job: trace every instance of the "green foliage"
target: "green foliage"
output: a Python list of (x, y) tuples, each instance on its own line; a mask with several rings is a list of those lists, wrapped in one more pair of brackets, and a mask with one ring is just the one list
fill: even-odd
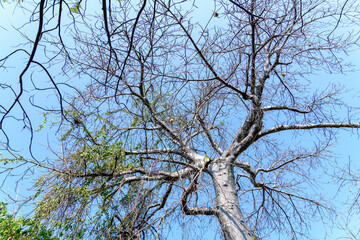
[(75, 13), (79, 13), (81, 5), (81, 1), (77, 1), (70, 9), (71, 12)]
[(11, 4), (12, 3), (20, 3), (24, 1), (22, 0), (2, 0), (3, 3)]
[(17, 218), (13, 215), (7, 213), (6, 204), (1, 202), (0, 205), (0, 240), (19, 239), (45, 240), (54, 240), (58, 238), (52, 236), (54, 231), (49, 230), (37, 220), (32, 218), (23, 218), (21, 217)]
[(42, 128), (43, 130), (44, 124), (46, 124), (48, 120), (47, 118), (47, 114), (48, 116), (49, 112), (46, 112), (42, 115), (44, 116), (44, 120), (43, 123), (40, 124), (38, 129), (35, 130), (35, 132), (39, 132)]
[(98, 145), (92, 146), (86, 145), (79, 149), (74, 153), (70, 155), (70, 157), (80, 163), (87, 164), (88, 168), (84, 165), (84, 168), (78, 170), (86, 174), (98, 172), (105, 173), (114, 172), (118, 172), (126, 170), (131, 170), (136, 167), (133, 161), (126, 161), (124, 150), (122, 148), (122, 142), (115, 142), (111, 144)]
[[(152, 121), (151, 115), (144, 107), (140, 100), (134, 97), (133, 102), (134, 114), (130, 113), (132, 117), (125, 120), (118, 116), (124, 114), (129, 114), (127, 108), (111, 111), (85, 113), (75, 108), (65, 111), (66, 118), (75, 120), (64, 129), (60, 140), (66, 145), (72, 145), (68, 152), (57, 160), (57, 171), (47, 173), (40, 177), (35, 185), (36, 191), (34, 198), (38, 199), (35, 215), (49, 224), (59, 237), (67, 239), (93, 239), (114, 238), (118, 238), (119, 234), (124, 234), (125, 239), (137, 236), (137, 231), (147, 231), (148, 223), (152, 221), (154, 207), (147, 211), (145, 206), (156, 205), (162, 200), (158, 193), (167, 189), (165, 185), (145, 185), (140, 181), (124, 183), (125, 177), (136, 177), (144, 167), (141, 158), (137, 155), (125, 155), (125, 148), (135, 151), (143, 148), (144, 141), (135, 134), (136, 129), (127, 133), (123, 143), (120, 139), (118, 121), (130, 128), (135, 127), (140, 129), (143, 125)], [(151, 105), (158, 112), (158, 116), (168, 124), (181, 125), (180, 121), (187, 122), (187, 118), (175, 117), (171, 114), (171, 107), (168, 103), (168, 95), (159, 94), (151, 98)], [(158, 131), (151, 139), (151, 148), (157, 148), (165, 144), (172, 144)], [(162, 169), (167, 170), (169, 164), (163, 164)], [(146, 234), (152, 234), (150, 229)]]
[[(119, 226), (113, 224), (112, 218), (115, 211), (122, 208), (128, 208), (129, 211), (121, 212), (116, 215), (124, 218), (122, 222), (127, 225), (131, 225), (130, 219), (134, 219), (134, 213), (132, 213), (132, 205), (137, 204), (135, 198), (139, 201), (141, 194), (146, 194), (146, 190), (137, 184), (129, 184), (127, 193), (118, 195), (117, 189), (123, 178), (122, 176), (110, 177), (122, 172), (142, 168), (133, 158), (127, 159), (121, 142), (114, 142), (114, 143), (95, 145), (92, 146), (85, 144), (63, 160), (71, 170), (71, 173), (54, 172), (41, 176), (37, 181), (35, 186), (37, 190), (34, 198), (40, 198), (35, 214), (38, 218), (43, 219), (51, 224), (60, 236), (64, 236), (71, 239), (82, 239), (84, 235), (101, 234), (103, 229), (110, 233), (119, 231)], [(92, 225), (94, 232), (87, 232), (88, 225)], [(60, 219), (52, 217), (56, 212), (60, 214)], [(98, 134), (105, 134), (106, 130), (98, 131)], [(115, 206), (112, 202), (114, 201), (118, 202)]]
[(4, 158), (4, 157), (0, 159), (0, 163), (3, 163), (5, 165), (9, 163), (14, 163), (19, 161), (23, 159), (22, 157), (20, 158)]
[[(122, 147), (122, 143), (115, 142), (111, 144), (90, 146), (89, 145), (85, 145), (70, 155), (66, 160), (70, 167), (72, 165), (72, 172), (78, 175), (85, 176), (76, 185), (60, 186), (54, 186), (48, 194), (44, 196), (43, 201), (40, 202), (42, 215), (47, 214), (44, 210), (44, 206), (48, 206), (50, 210), (56, 209), (61, 202), (61, 199), (65, 197), (84, 203), (90, 200), (90, 196), (94, 194), (106, 194), (106, 186), (102, 178), (96, 177), (98, 175), (104, 175), (133, 169), (136, 167), (135, 163), (131, 161), (127, 162)], [(73, 179), (71, 176), (60, 173), (54, 173), (52, 174), (44, 175), (38, 179), (36, 186), (41, 186), (46, 184), (51, 178), (62, 179), (63, 183), (70, 183)], [(103, 185), (102, 191), (98, 193), (95, 189)], [(56, 198), (51, 198), (52, 195), (57, 196)]]

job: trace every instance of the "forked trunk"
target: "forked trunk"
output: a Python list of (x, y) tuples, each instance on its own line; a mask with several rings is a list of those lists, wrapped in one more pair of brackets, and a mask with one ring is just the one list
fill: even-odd
[(253, 240), (252, 235), (246, 226), (242, 212), (241, 214), (238, 198), (236, 192), (236, 188), (234, 176), (233, 169), (229, 163), (222, 163), (218, 162), (213, 165), (212, 169), (212, 173), (213, 181), (215, 186), (216, 198), (218, 213), (217, 217), (221, 225), (223, 235), (226, 240)]

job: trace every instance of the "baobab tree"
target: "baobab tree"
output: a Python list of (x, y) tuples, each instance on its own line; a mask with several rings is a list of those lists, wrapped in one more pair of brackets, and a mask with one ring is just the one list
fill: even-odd
[[(35, 215), (59, 229), (67, 228), (79, 236), (96, 236), (108, 239), (158, 239), (171, 228), (169, 221), (183, 214), (186, 218), (210, 216), (219, 222), (223, 239), (257, 239), (274, 234), (291, 239), (306, 238), (306, 228), (311, 218), (332, 213), (331, 203), (309, 186), (317, 181), (311, 176), (319, 171), (318, 167), (330, 168), (328, 149), (339, 129), (360, 128), (356, 112), (341, 101), (342, 89), (338, 84), (316, 89), (311, 84), (318, 80), (314, 72), (327, 71), (341, 73), (350, 67), (341, 57), (344, 52), (354, 49), (359, 35), (354, 29), (359, 12), (357, 1), (237, 0), (211, 0), (211, 11), (200, 1), (168, 1), (156, 0), (134, 1), (103, 1), (99, 3), (40, 0), (34, 7), (31, 20), (38, 23), (38, 31), (32, 46), (27, 64), (19, 76), (20, 85), (1, 84), (4, 89), (13, 89), (14, 101), (7, 105), (2, 105), (1, 131), (6, 135), (6, 120), (16, 115), (14, 107), (21, 106), (24, 126), (33, 132), (29, 115), (23, 104), (25, 74), (33, 69), (40, 70), (48, 77), (51, 88), (39, 88), (35, 77), (31, 78), (36, 91), (54, 91), (59, 101), (57, 108), (45, 109), (42, 104), (31, 102), (53, 117), (60, 116), (57, 135), (61, 145), (61, 151), (50, 146), (57, 158), (35, 159), (22, 157), (19, 161), (42, 168), (47, 172), (37, 180), (34, 200), (38, 202)], [(5, 142), (8, 151), (13, 153), (9, 142)], [(2, 60), (12, 58), (11, 53)], [(303, 136), (310, 133), (312, 138)]]

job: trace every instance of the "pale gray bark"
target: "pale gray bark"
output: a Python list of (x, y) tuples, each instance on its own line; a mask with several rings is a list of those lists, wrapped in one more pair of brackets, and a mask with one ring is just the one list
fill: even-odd
[(241, 212), (237, 194), (234, 175), (233, 168), (231, 164), (225, 161), (218, 160), (214, 165), (212, 169), (212, 176), (214, 183), (216, 198), (217, 217), (220, 223), (222, 230), (223, 235), (226, 240), (249, 240), (253, 239), (252, 236), (245, 223), (244, 218)]

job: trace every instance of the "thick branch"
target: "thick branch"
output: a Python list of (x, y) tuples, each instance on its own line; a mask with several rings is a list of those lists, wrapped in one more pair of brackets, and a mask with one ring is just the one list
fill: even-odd
[(274, 106), (267, 106), (262, 108), (263, 111), (281, 110), (287, 110), (299, 113), (309, 113), (312, 111), (308, 110), (301, 110), (296, 108), (290, 107), (283, 105), (278, 105)]
[(268, 129), (266, 129), (260, 132), (256, 139), (256, 140), (260, 138), (269, 134), (270, 134), (287, 130), (303, 130), (307, 129), (326, 128), (360, 128), (360, 123), (318, 123), (316, 124), (304, 124), (286, 125), (282, 125), (278, 126)]
[(211, 162), (212, 161), (207, 161), (194, 177), (186, 190), (181, 198), (181, 207), (183, 212), (187, 215), (213, 215), (217, 214), (217, 209), (212, 207), (190, 207), (190, 209), (187, 205), (189, 195), (197, 189), (197, 181), (203, 170), (207, 168)]
[(172, 149), (152, 149), (136, 151), (128, 150), (124, 150), (126, 156), (127, 155), (134, 155), (151, 154), (167, 154), (171, 153), (180, 155), (184, 155), (182, 151), (171, 148)]

